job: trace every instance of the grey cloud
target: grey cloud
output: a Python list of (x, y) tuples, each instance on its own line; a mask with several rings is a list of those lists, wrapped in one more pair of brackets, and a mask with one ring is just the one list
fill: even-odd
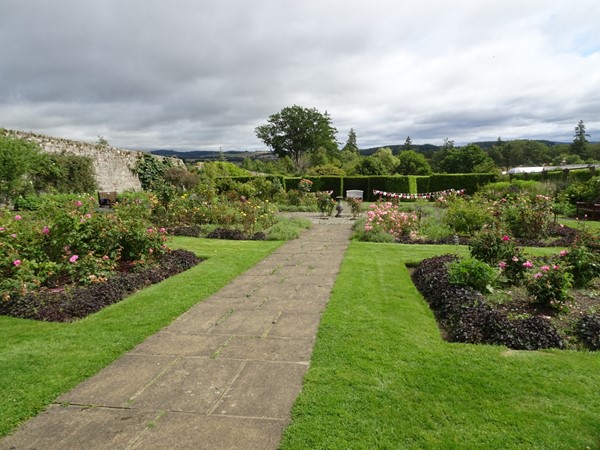
[(594, 0), (583, 0), (574, 8), (560, 0), (509, 0), (492, 4), (458, 0), (450, 6), (442, 0), (424, 0), (416, 4), (385, 0), (350, 2), (338, 0), (305, 0), (301, 2), (270, 0), (177, 1), (145, 0), (82, 2), (78, 0), (4, 0), (0, 17), (0, 43), (4, 52), (0, 67), (0, 126), (36, 131), (65, 137), (95, 139), (102, 134), (114, 145), (143, 148), (262, 148), (253, 131), (271, 114), (294, 103), (329, 111), (339, 132), (337, 140), (344, 141), (350, 128), (356, 129), (361, 147), (401, 143), (409, 134), (414, 142), (441, 142), (445, 136), (460, 142), (476, 137), (537, 137), (545, 132), (569, 139), (575, 122), (584, 119), (591, 134), (600, 132), (598, 79), (600, 55), (596, 50), (600, 9)]

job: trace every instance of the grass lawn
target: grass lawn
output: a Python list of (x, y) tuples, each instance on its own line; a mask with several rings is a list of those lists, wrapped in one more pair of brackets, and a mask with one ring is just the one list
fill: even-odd
[(581, 220), (566, 218), (558, 218), (558, 222), (563, 224), (572, 228), (580, 229), (585, 228), (592, 231), (600, 229), (600, 221), (588, 220)]
[(192, 306), (218, 290), (232, 279), (256, 263), (277, 248), (282, 242), (230, 241), (189, 238), (174, 238), (172, 247), (189, 249), (208, 259), (190, 270), (141, 291), (116, 304), (82, 320), (72, 323), (48, 323), (0, 316), (0, 436), (4, 436), (22, 421), (36, 414), (57, 397), (100, 370), (122, 354), (165, 326)]
[(516, 351), (497, 346), (481, 346), (447, 343), (442, 340), (432, 313), (412, 284), (405, 263), (442, 253), (456, 253), (458, 247), (423, 246), (353, 242), (348, 251), (323, 318), (304, 388), (294, 406), (292, 422), (285, 432), (282, 449), (388, 449), (411, 448), (452, 449), (571, 449), (600, 448), (600, 353), (581, 353), (555, 350), (537, 351)]

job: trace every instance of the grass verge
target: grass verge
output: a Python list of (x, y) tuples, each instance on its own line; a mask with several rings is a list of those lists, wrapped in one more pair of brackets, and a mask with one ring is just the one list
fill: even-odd
[(422, 246), (352, 242), (347, 253), (322, 320), (311, 363), (302, 391), (293, 408), (291, 425), (285, 430), (282, 449), (325, 448), (372, 449), (377, 448), (496, 449), (535, 449), (600, 448), (600, 397), (592, 393), (600, 391), (600, 354), (552, 350), (546, 351), (514, 351), (498, 346), (479, 346), (447, 343), (442, 340), (432, 313), (412, 284), (405, 263), (442, 253), (467, 253), (465, 248), (449, 246)]
[(167, 325), (192, 306), (218, 290), (234, 278), (280, 246), (282, 242), (230, 241), (177, 237), (173, 239), (172, 248), (186, 248), (207, 259), (196, 267), (137, 293), (120, 302), (82, 320), (71, 323), (50, 323), (0, 316), (0, 436), (4, 436), (21, 422), (35, 415), (58, 396), (92, 375), (149, 336)]

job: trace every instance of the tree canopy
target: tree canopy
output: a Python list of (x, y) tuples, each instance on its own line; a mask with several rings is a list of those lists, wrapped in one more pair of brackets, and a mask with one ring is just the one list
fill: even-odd
[(583, 120), (580, 120), (578, 124), (575, 128), (575, 132), (573, 142), (570, 149), (572, 154), (578, 155), (583, 158), (586, 158), (588, 155), (588, 146), (589, 142), (588, 140), (589, 134), (586, 133), (586, 128)]
[(255, 132), (256, 136), (272, 149), (278, 157), (289, 156), (294, 162), (296, 168), (300, 168), (303, 155), (323, 148), (327, 153), (338, 151), (335, 135), (337, 131), (332, 125), (330, 116), (326, 113), (320, 113), (316, 108), (307, 108), (296, 105), (284, 108), (279, 112), (270, 116), (266, 124), (256, 127)]
[(396, 169), (396, 173), (403, 175), (430, 175), (432, 172), (431, 166), (424, 155), (413, 150), (406, 150), (401, 152), (398, 158), (399, 159), (399, 163)]
[(342, 149), (342, 151), (346, 151), (358, 154), (359, 153), (359, 149), (357, 145), (357, 136), (353, 128), (351, 128), (348, 135), (348, 139), (347, 139), (346, 143)]
[(440, 168), (443, 172), (450, 173), (479, 173), (492, 172), (496, 170), (494, 162), (482, 148), (475, 144), (470, 144), (466, 146), (457, 148), (453, 146), (447, 149), (444, 157), (439, 163)]

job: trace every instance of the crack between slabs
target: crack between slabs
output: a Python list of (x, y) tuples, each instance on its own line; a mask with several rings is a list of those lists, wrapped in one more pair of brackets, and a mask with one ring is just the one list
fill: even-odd
[(223, 392), (215, 402), (208, 412), (207, 415), (208, 416), (212, 415), (217, 406), (229, 390), (233, 384), (239, 377), (240, 374), (247, 364), (247, 362), (243, 362), (240, 367), (239, 369), (232, 379), (223, 391)]
[(170, 363), (155, 377), (151, 381), (145, 385), (134, 394), (124, 403), (123, 407), (126, 408), (130, 406), (136, 398), (150, 386), (152, 385), (161, 377), (168, 371), (177, 363), (183, 358), (178, 357)]

